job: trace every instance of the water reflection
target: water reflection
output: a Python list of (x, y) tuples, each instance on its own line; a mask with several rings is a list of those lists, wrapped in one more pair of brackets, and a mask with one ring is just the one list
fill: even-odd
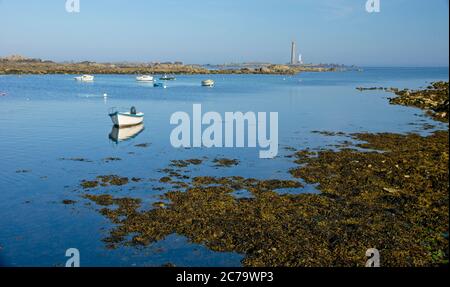
[(120, 128), (115, 126), (114, 125), (109, 135), (109, 140), (110, 138), (113, 142), (117, 143), (128, 140), (134, 138), (140, 134), (144, 129), (144, 125), (143, 123), (138, 125), (128, 127), (124, 127)]

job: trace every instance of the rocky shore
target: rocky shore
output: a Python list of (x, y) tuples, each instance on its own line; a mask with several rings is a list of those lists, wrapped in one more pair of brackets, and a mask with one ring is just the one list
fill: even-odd
[(394, 104), (418, 107), (418, 108), (425, 109), (427, 113), (437, 120), (447, 122), (449, 121), (449, 82), (435, 82), (423, 90), (410, 90), (406, 89), (397, 91), (394, 93), (398, 96), (389, 100), (391, 104)]
[[(380, 252), (382, 266), (437, 266), (448, 265), (449, 247), (448, 236), (449, 214), (449, 145), (448, 130), (442, 130), (425, 137), (414, 134), (371, 133), (349, 134), (330, 132), (320, 132), (322, 136), (346, 136), (350, 141), (338, 150), (297, 150), (289, 157), (296, 166), (286, 172), (291, 175), (291, 180), (245, 178), (238, 176), (221, 177), (191, 176), (189, 166), (207, 164), (207, 159), (172, 161), (158, 182), (165, 192), (160, 201), (148, 206), (139, 198), (114, 196), (106, 189), (116, 185), (125, 189), (130, 180), (119, 176), (99, 176), (95, 179), (80, 181), (80, 187), (84, 198), (97, 204), (99, 212), (115, 225), (103, 242), (111, 249), (121, 246), (146, 246), (175, 233), (185, 236), (195, 243), (202, 244), (215, 251), (234, 251), (246, 255), (241, 264), (245, 266), (364, 266), (367, 259), (365, 253), (368, 248), (377, 248)], [(444, 96), (444, 92), (437, 92), (446, 87), (448, 100), (448, 84), (436, 83), (424, 90), (412, 92), (418, 97), (437, 94)], [(320, 194), (294, 194), (278, 193), (282, 189), (303, 189), (304, 183), (316, 185)], [(236, 192), (248, 191), (248, 196), (236, 197)], [(223, 162), (241, 163), (230, 159), (219, 159)], [(407, 100), (391, 102), (410, 105)], [(417, 106), (428, 109), (428, 104)], [(215, 158), (210, 164), (219, 162)]]
[[(263, 180), (239, 177), (190, 177), (171, 170), (171, 177), (163, 177), (161, 182), (166, 183), (169, 191), (149, 209), (137, 198), (113, 197), (110, 193), (86, 192), (86, 198), (96, 203), (100, 208), (99, 212), (117, 225), (103, 241), (110, 249), (122, 246), (143, 246), (151, 244), (173, 233), (184, 235), (195, 243), (202, 244), (215, 251), (233, 251), (245, 254), (243, 266), (364, 266), (366, 260), (365, 251), (369, 248), (379, 248), (382, 257), (381, 262), (383, 266), (436, 266), (448, 263), (448, 132), (438, 132), (428, 137), (413, 135), (406, 136), (391, 134), (358, 134), (349, 136), (367, 142), (357, 147), (385, 152), (364, 152), (348, 149), (337, 152), (327, 151), (299, 151), (295, 153), (295, 161), (298, 167), (291, 170), (294, 180)], [(294, 178), (302, 178), (308, 183), (317, 184), (321, 194), (280, 195), (276, 190), (299, 188), (303, 185)], [(233, 194), (241, 190), (247, 190), (251, 196), (237, 199)]]
[(153, 63), (149, 64), (135, 63), (124, 63), (120, 64), (108, 63), (82, 62), (76, 63), (59, 63), (37, 59), (30, 59), (18, 56), (0, 59), (0, 74), (36, 74), (40, 75), (51, 74), (268, 74), (291, 75), (303, 72), (323, 72), (336, 71), (335, 67), (311, 66), (295, 66), (271, 64), (266, 64), (259, 67), (249, 67), (222, 69), (208, 69), (198, 65), (185, 65), (181, 63)]
[(449, 118), (449, 83), (441, 81), (432, 83), (426, 89), (418, 90), (414, 90), (406, 89), (400, 90), (396, 88), (372, 87), (368, 88), (358, 87), (357, 90), (362, 91), (379, 90), (394, 93), (397, 97), (390, 99), (390, 103), (400, 105), (417, 107), (426, 110), (428, 114), (436, 120), (448, 122)]

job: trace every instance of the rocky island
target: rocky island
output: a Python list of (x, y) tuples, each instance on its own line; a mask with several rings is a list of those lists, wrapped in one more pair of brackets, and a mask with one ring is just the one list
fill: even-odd
[(303, 72), (325, 72), (342, 70), (342, 67), (335, 65), (292, 65), (270, 64), (266, 63), (258, 65), (250, 66), (245, 65), (229, 67), (220, 65), (218, 69), (209, 69), (205, 66), (192, 64), (188, 65), (178, 62), (165, 62), (161, 63), (157, 62), (149, 63), (100, 63), (88, 61), (78, 62), (65, 62), (59, 63), (53, 61), (27, 58), (22, 56), (14, 55), (0, 59), (0, 74), (37, 74), (41, 75), (48, 74), (268, 74), (291, 75)]

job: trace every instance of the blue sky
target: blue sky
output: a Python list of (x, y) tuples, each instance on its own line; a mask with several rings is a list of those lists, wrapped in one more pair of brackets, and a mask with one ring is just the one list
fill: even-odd
[(65, 0), (0, 0), (0, 56), (15, 54), (60, 61), (69, 60), (120, 61), (172, 61), (179, 60), (189, 63), (218, 63), (252, 61), (284, 63), (289, 61), (291, 40), (296, 40), (305, 62), (322, 63), (337, 63), (376, 66), (448, 66), (449, 40), (449, 29), (448, 0), (381, 0), (381, 12), (369, 14), (365, 9), (366, 0), (161, 0), (81, 0), (81, 13), (71, 15), (65, 11)]

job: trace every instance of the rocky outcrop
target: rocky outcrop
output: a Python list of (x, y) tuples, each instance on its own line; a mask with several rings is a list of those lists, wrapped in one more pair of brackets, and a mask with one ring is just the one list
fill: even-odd
[(397, 88), (371, 87), (357, 87), (356, 89), (360, 91), (384, 91), (394, 93), (397, 97), (389, 99), (391, 104), (417, 107), (426, 110), (428, 114), (437, 120), (447, 122), (449, 121), (449, 83), (447, 82), (440, 81), (432, 83), (426, 89), (416, 90), (405, 89), (401, 90)]
[(390, 99), (390, 104), (396, 104), (408, 106), (412, 106), (427, 110), (428, 114), (430, 114), (434, 119), (449, 122), (449, 82), (440, 82), (433, 82), (430, 86), (423, 90), (412, 90), (406, 89), (397, 91), (394, 93), (398, 96)]

